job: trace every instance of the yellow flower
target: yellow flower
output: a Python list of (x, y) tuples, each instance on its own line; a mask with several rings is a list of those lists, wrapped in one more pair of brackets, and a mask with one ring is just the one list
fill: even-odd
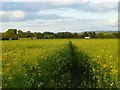
[(104, 69), (107, 65), (105, 64), (103, 65)]
[(13, 79), (11, 78), (13, 77), (8, 77), (9, 80)]

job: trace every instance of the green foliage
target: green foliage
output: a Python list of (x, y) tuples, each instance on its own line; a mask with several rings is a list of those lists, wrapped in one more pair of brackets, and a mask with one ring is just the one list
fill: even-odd
[(15, 36), (17, 33), (17, 29), (9, 29), (6, 31), (6, 35), (8, 38), (12, 38), (14, 34)]
[(71, 32), (58, 32), (57, 35), (58, 38), (72, 38), (73, 37)]
[(87, 32), (84, 32), (83, 36), (84, 34), (84, 37), (88, 37), (89, 36)]
[(55, 38), (55, 34), (52, 32), (43, 32), (43, 39), (51, 39)]
[(23, 31), (19, 30), (18, 29), (18, 34), (19, 38), (25, 38), (26, 36), (26, 35)]
[(27, 31), (26, 36), (26, 38), (31, 37), (34, 35), (30, 32), (32, 31)]
[(51, 39), (56, 37), (52, 34), (45, 34), (43, 38), (44, 39)]
[[(103, 39), (105, 40), (101, 39), (102, 40), (98, 39), (99, 40), (94, 39), (96, 40), (71, 40), (76, 46), (77, 48), (78, 46), (79, 51), (81, 51), (87, 54), (87, 56), (89, 56), (88, 60), (90, 65), (92, 67), (93, 79), (92, 77), (93, 87), (98, 88), (118, 88), (118, 59), (118, 40), (116, 39)], [(90, 87), (90, 82), (88, 85), (86, 81), (85, 82), (81, 84), (85, 87)], [(85, 54), (84, 55), (86, 58)], [(87, 85), (89, 86), (86, 86)]]
[(9, 40), (9, 39), (6, 35), (6, 33), (2, 33), (2, 40)]
[(36, 37), (38, 39), (42, 39), (43, 37), (42, 33), (40, 33), (34, 32), (34, 37)]
[(74, 38), (80, 38), (78, 34), (77, 33), (73, 33), (72, 36)]
[(2, 40), (9, 40), (9, 38), (2, 38)]
[(5, 32), (7, 33), (2, 33), (2, 40), (10, 40), (8, 39), (14, 40), (18, 40), (17, 30), (15, 29), (7, 29), (9, 30)]

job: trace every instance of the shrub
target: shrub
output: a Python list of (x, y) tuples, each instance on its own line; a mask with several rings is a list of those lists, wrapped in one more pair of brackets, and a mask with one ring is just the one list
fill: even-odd
[(18, 40), (18, 38), (11, 38), (11, 40)]
[(2, 40), (9, 40), (9, 38), (2, 38)]

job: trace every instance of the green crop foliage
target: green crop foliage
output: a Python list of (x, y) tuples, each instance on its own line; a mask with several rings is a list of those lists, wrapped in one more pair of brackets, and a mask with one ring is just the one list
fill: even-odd
[(118, 88), (118, 40), (116, 39), (88, 39), (90, 40), (82, 39), (71, 39), (71, 45), (70, 42), (66, 39), (49, 39), (34, 40), (20, 39), (16, 41), (3, 41), (2, 44), (2, 77), (3, 75), (2, 82), (2, 87), (5, 88), (69, 88), (73, 87), (80, 88)]
[(94, 77), (93, 76), (94, 81), (96, 78), (96, 81), (98, 82), (94, 83), (94, 87), (99, 88), (118, 88), (118, 39), (91, 39), (89, 40), (71, 40), (73, 44), (74, 43), (78, 48), (80, 52), (81, 51), (85, 53), (90, 57), (89, 60), (90, 65), (91, 65)]

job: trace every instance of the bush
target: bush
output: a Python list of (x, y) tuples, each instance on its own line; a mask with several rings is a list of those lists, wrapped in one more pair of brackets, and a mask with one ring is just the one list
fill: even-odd
[(2, 40), (9, 40), (9, 38), (2, 38)]
[(11, 38), (11, 40), (18, 40), (18, 38)]

